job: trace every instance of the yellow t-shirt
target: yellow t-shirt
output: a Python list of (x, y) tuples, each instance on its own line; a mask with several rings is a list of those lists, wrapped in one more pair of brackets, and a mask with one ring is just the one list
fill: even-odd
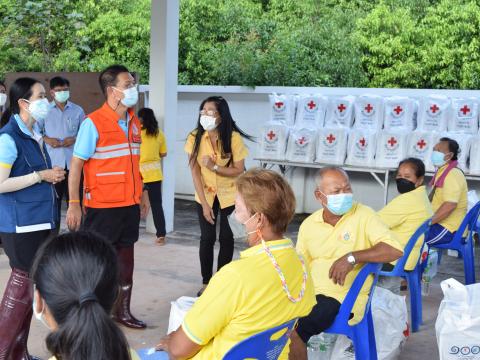
[(164, 133), (160, 130), (157, 136), (151, 136), (146, 134), (146, 130), (142, 128), (141, 135), (142, 141), (140, 149), (140, 170), (142, 177), (144, 183), (159, 181), (163, 180), (160, 154), (164, 154), (167, 153), (167, 147)]
[[(131, 360), (141, 360), (139, 356), (138, 355), (135, 350), (131, 349), (130, 348), (130, 352)], [(49, 359), (50, 360), (56, 360), (56, 357), (54, 356)]]
[[(432, 202), (433, 211), (436, 212), (444, 202), (452, 202), (457, 203), (457, 206), (451, 214), (445, 219), (438, 223), (452, 233), (457, 231), (467, 212), (467, 197), (468, 189), (466, 179), (462, 171), (457, 168), (455, 168), (450, 171), (446, 177), (442, 188), (436, 188)], [(444, 172), (448, 165), (444, 165), (437, 173), (436, 180)]]
[[(282, 324), (292, 319), (308, 315), (315, 303), (314, 291), (312, 281), (308, 274), (304, 297), (300, 302), (294, 303), (289, 300), (282, 287), (279, 276), (261, 244), (243, 251), (240, 255), (240, 259), (232, 262), (224, 267), (214, 275), (205, 291), (187, 314), (181, 327), (191, 340), (204, 347), (191, 359), (200, 360), (221, 359), (236, 344), (253, 335)], [(303, 272), (301, 263), (290, 239), (283, 239), (267, 242), (285, 277), (289, 289), (293, 297), (297, 297), (302, 286)], [(287, 344), (279, 359), (288, 359), (289, 346)]]
[[(215, 153), (207, 131), (205, 131), (201, 139), (197, 157), (197, 161), (200, 166), (205, 197), (209, 205), (212, 206), (216, 195), (222, 209), (234, 205), (236, 191), (235, 184), (235, 178), (222, 176), (202, 165), (201, 160), (204, 156), (212, 156), (216, 159), (215, 163), (219, 166), (225, 166), (233, 155), (233, 162), (237, 162), (245, 159), (248, 155), (248, 151), (244, 144), (241, 135), (237, 132), (232, 132), (231, 145), (232, 154), (224, 154), (222, 148), (220, 139), (217, 140), (217, 149), (219, 149), (219, 153)], [(192, 155), (195, 139), (196, 129), (188, 137), (184, 149), (188, 155)], [(200, 200), (197, 193), (195, 193), (195, 199), (200, 204)]]
[[(315, 288), (315, 293), (334, 298), (342, 303), (363, 264), (358, 264), (347, 274), (344, 285), (335, 284), (329, 277), (329, 271), (334, 262), (339, 258), (351, 252), (368, 249), (381, 242), (385, 243), (399, 250), (403, 250), (395, 236), (380, 219), (372, 209), (359, 203), (354, 203), (352, 207), (338, 222), (334, 227), (323, 221), (323, 209), (318, 210), (305, 219), (301, 225), (298, 234), (297, 249), (305, 258), (309, 265)], [(353, 308), (354, 317), (351, 321), (352, 324), (360, 321), (363, 316), (373, 278), (369, 278), (365, 283)]]
[[(400, 195), (395, 198), (382, 209), (378, 213), (382, 221), (395, 233), (400, 244), (404, 248), (414, 233), (423, 222), (432, 217), (433, 213), (431, 205), (427, 195), (426, 186), (420, 186), (414, 190)], [(420, 254), (420, 249), (423, 242), (423, 236), (421, 236), (414, 247), (405, 265), (405, 270), (413, 270), (417, 264)]]

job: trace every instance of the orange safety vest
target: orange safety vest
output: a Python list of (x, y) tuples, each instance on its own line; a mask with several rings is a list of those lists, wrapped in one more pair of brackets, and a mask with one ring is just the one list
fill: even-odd
[(121, 127), (117, 123), (120, 117), (106, 102), (102, 107), (88, 115), (97, 129), (99, 135), (94, 155), (84, 163), (84, 203), (86, 207), (97, 208), (112, 208), (130, 206), (140, 203), (142, 191), (142, 182), (139, 167), (141, 136), (141, 126), (139, 121), (132, 109), (127, 109), (130, 116), (128, 124), (128, 140)]

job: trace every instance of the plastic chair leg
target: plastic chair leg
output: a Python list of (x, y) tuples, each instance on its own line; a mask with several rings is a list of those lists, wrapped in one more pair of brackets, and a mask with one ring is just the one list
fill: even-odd
[(466, 285), (473, 284), (475, 283), (475, 276), (474, 261), (473, 248), (471, 243), (467, 244), (465, 244), (462, 248), (464, 264), (465, 282)]
[[(352, 329), (353, 335), (351, 339), (353, 343), (355, 352), (355, 360), (377, 360), (371, 352), (370, 345), (371, 341), (370, 336), (370, 332), (368, 328), (368, 319), (367, 321), (363, 321)], [(375, 354), (376, 357), (376, 351)]]
[(437, 247), (436, 251), (437, 249), (438, 259), (437, 264), (440, 265), (442, 257), (443, 251), (443, 249), (438, 249)]
[(370, 359), (373, 360), (377, 360), (377, 351), (376, 344), (374, 327), (372, 314), (371, 309), (370, 309), (367, 315), (368, 336), (369, 340), (369, 345)]
[(421, 290), (419, 280), (418, 282), (419, 277), (417, 271), (412, 271), (407, 275), (407, 279), (409, 288), (410, 295), (411, 315), (411, 324), (412, 332), (417, 332), (422, 321), (422, 307)]

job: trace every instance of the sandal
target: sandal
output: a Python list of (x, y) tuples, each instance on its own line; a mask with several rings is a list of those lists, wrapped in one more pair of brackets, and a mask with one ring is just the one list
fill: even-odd
[(165, 236), (161, 237), (158, 237), (156, 240), (156, 244), (160, 246), (164, 246), (166, 243)]

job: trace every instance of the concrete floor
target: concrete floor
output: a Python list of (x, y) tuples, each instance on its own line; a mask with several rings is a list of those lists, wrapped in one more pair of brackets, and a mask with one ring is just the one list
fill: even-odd
[[(132, 330), (123, 328), (131, 346), (136, 349), (144, 347), (152, 347), (166, 333), (170, 309), (170, 302), (183, 295), (194, 296), (201, 285), (200, 268), (198, 257), (199, 228), (194, 204), (188, 201), (176, 200), (175, 231), (167, 236), (167, 245), (162, 247), (156, 246), (153, 235), (145, 233), (142, 226), (141, 231), (141, 237), (136, 246), (134, 282), (132, 305), (133, 313), (138, 317), (147, 322), (148, 326), (147, 330)], [(463, 261), (444, 255), (437, 277), (432, 282), (430, 295), (423, 298), (424, 312), (424, 323), (418, 333), (412, 334), (406, 342), (399, 359), (403, 360), (432, 359), (439, 359), (435, 334), (435, 322), (440, 301), (443, 296), (439, 285), (440, 281), (450, 277), (463, 281)], [(29, 344), (31, 353), (48, 359), (48, 353), (44, 345), (44, 340), (48, 331), (37, 321), (33, 319)], [(6, 256), (0, 254), (0, 287), (2, 290), (8, 278), (10, 270)], [(299, 224), (305, 216), (296, 217), (289, 229), (288, 235), (295, 240)], [(244, 244), (237, 244), (236, 257)]]

